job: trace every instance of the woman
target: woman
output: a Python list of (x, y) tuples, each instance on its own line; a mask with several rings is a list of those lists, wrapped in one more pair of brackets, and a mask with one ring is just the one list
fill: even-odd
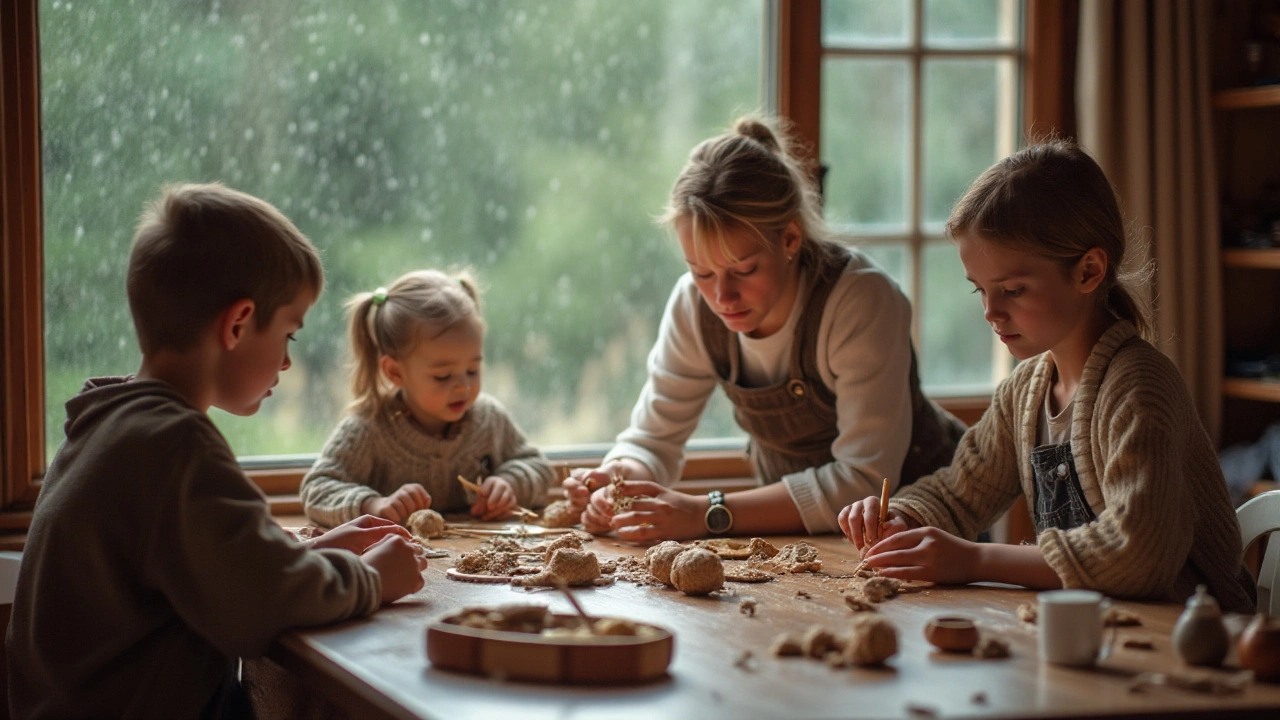
[[(964, 426), (921, 395), (911, 341), (909, 302), (893, 281), (864, 256), (832, 241), (820, 217), (818, 195), (784, 136), (770, 121), (745, 116), (727, 133), (696, 146), (674, 187), (664, 221), (674, 227), (690, 272), (679, 280), (671, 296), (649, 361), (650, 375), (633, 412), (632, 422), (599, 468), (578, 471), (563, 484), (588, 529), (639, 542), (697, 537), (709, 534), (769, 534), (838, 532), (838, 509), (880, 490), (884, 477), (896, 488), (949, 463)], [(716, 385), (723, 388), (735, 408), (735, 419), (750, 437), (750, 455), (762, 486), (725, 497), (717, 491), (701, 498), (670, 490), (683, 468), (683, 449)], [(634, 498), (628, 510), (614, 513), (614, 493), (607, 487), (616, 476), (625, 479), (618, 491)]]

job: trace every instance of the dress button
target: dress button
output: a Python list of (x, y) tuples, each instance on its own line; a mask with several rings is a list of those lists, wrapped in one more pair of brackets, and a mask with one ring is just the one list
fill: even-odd
[(803, 381), (796, 379), (792, 379), (788, 384), (789, 391), (796, 397), (803, 397), (805, 393), (805, 389)]
[(1068, 470), (1067, 466), (1064, 464), (1059, 464), (1056, 469), (1058, 477), (1063, 478), (1067, 476)]

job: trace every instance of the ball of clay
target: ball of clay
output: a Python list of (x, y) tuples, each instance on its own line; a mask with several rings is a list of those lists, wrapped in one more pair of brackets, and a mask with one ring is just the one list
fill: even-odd
[(857, 666), (880, 666), (890, 657), (896, 654), (898, 645), (896, 628), (891, 622), (881, 617), (863, 614), (857, 617), (853, 622), (851, 634), (845, 646), (844, 657), (849, 664)]
[(436, 538), (442, 536), (446, 525), (445, 520), (437, 511), (430, 509), (417, 510), (406, 519), (406, 526), (414, 536), (422, 538)]
[(700, 548), (692, 548), (678, 554), (672, 562), (670, 572), (671, 584), (688, 595), (704, 595), (722, 588), (724, 584), (724, 572), (723, 561), (716, 553)]
[(557, 500), (546, 506), (543, 511), (541, 524), (546, 527), (553, 528), (563, 528), (575, 526), (580, 521), (581, 513), (574, 510), (566, 500)]
[(559, 548), (553, 552), (546, 566), (546, 572), (554, 576), (569, 585), (584, 585), (590, 583), (601, 575), (597, 556), (591, 552), (570, 548)]
[(647, 549), (645, 555), (645, 559), (649, 572), (662, 583), (669, 586), (673, 584), (671, 578), (671, 569), (674, 559), (689, 548), (677, 542), (668, 540)]
[(568, 533), (557, 538), (549, 544), (544, 552), (544, 562), (549, 562), (556, 550), (563, 548), (568, 548), (578, 550), (584, 549), (581, 537), (576, 533)]

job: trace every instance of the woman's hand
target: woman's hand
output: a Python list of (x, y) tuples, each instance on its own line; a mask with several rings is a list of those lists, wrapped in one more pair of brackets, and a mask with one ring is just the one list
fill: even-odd
[(866, 550), (863, 557), (867, 565), (878, 570), (881, 575), (904, 580), (923, 580), (943, 584), (964, 584), (984, 579), (978, 576), (981, 551), (979, 544), (967, 541), (934, 527), (920, 527), (897, 532), (876, 543)]
[(879, 523), (880, 499), (873, 495), (843, 508), (838, 517), (839, 525), (846, 537), (861, 551), (885, 538), (912, 528), (919, 527), (919, 523), (910, 517), (893, 511), (889, 512), (889, 519), (883, 524)]
[(482, 521), (488, 521), (508, 517), (517, 504), (517, 495), (509, 480), (498, 476), (490, 476), (484, 480), (473, 504), (470, 511), (473, 516)]
[(387, 519), (395, 523), (403, 524), (414, 511), (431, 508), (432, 501), (431, 497), (423, 486), (417, 483), (408, 483), (395, 490), (392, 494), (385, 497), (369, 498), (362, 503), (361, 511), (367, 514)]
[(610, 489), (604, 489), (594, 494), (588, 512), (597, 511), (592, 521), (606, 523), (607, 529), (616, 530), (619, 539), (645, 544), (663, 540), (682, 540), (706, 536), (705, 516), (706, 504), (703, 498), (672, 490), (648, 480), (627, 480), (619, 488), (624, 495), (634, 498), (629, 509), (616, 515), (612, 514), (613, 498)]
[(404, 528), (389, 520), (369, 515), (359, 517), (303, 542), (314, 548), (332, 548), (345, 550), (357, 554), (362, 554), (369, 548), (388, 536), (398, 536), (407, 540), (411, 539), (409, 532)]
[(585, 511), (590, 503), (592, 494), (603, 488), (607, 488), (615, 476), (625, 479), (646, 480), (654, 480), (652, 474), (644, 464), (629, 458), (616, 458), (596, 468), (575, 468), (561, 484), (571, 508), (579, 512)]

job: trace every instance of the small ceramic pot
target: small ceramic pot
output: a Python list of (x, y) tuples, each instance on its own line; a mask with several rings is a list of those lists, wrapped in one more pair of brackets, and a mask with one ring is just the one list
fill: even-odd
[(972, 651), (979, 640), (979, 632), (974, 622), (969, 618), (958, 616), (942, 616), (931, 619), (925, 628), (925, 636), (927, 641), (942, 651), (967, 653)]
[(1239, 639), (1237, 650), (1241, 667), (1254, 671), (1256, 680), (1271, 682), (1280, 682), (1280, 621), (1269, 618), (1265, 613), (1259, 613), (1246, 628)]

